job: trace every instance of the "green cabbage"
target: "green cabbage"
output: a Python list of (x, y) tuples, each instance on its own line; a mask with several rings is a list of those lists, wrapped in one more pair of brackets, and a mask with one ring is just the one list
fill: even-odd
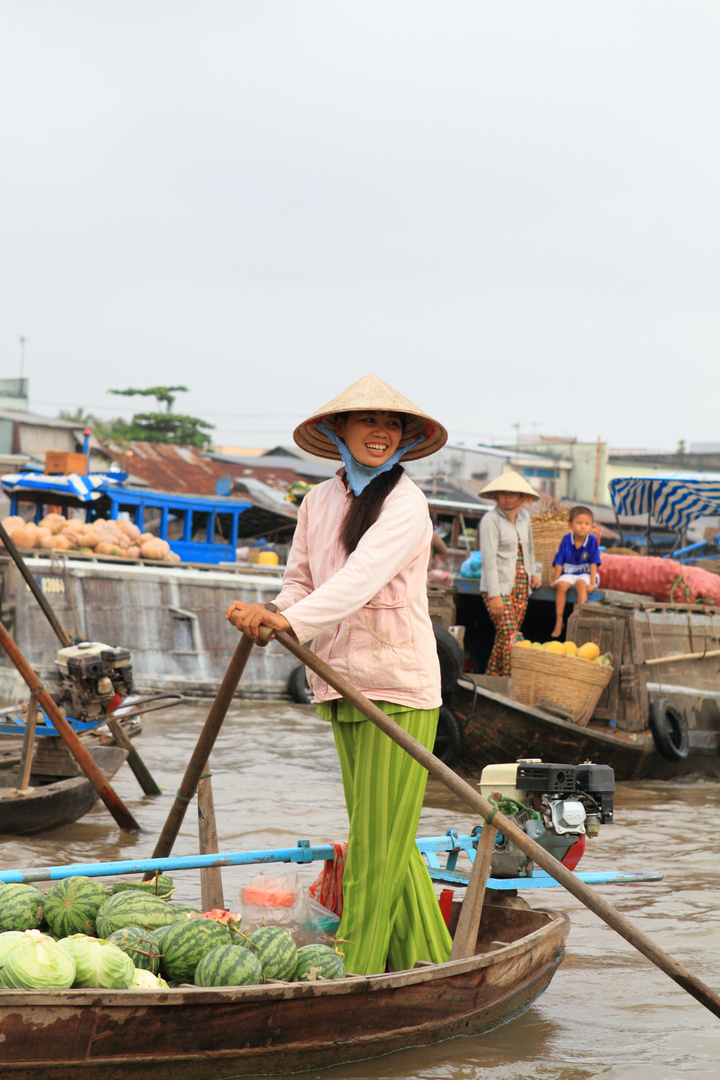
[(143, 989), (156, 990), (168, 988), (168, 984), (162, 977), (156, 976), (148, 970), (137, 968), (134, 972), (131, 985), (131, 989)]
[(135, 969), (131, 958), (117, 946), (103, 939), (98, 939), (79, 933), (59, 940), (58, 945), (72, 957), (76, 967), (75, 986), (114, 989), (126, 989), (130, 987)]
[[(0, 934), (0, 967), (3, 965), (5, 958), (25, 937), (25, 932), (21, 931), (7, 931)], [(34, 932), (39, 934), (39, 930)]]
[(50, 938), (35, 929), (22, 933), (22, 939), (5, 957), (0, 973), (0, 983), (5, 987), (13, 989), (66, 989), (72, 986), (75, 979), (75, 963), (71, 955)]

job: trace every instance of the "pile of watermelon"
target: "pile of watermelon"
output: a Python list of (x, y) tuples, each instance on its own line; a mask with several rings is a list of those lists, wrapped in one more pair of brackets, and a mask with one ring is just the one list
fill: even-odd
[[(257, 985), (269, 981), (314, 981), (343, 978), (345, 971), (341, 955), (326, 945), (307, 945), (298, 949), (288, 929), (264, 925), (246, 935), (239, 928), (240, 917), (217, 911), (202, 913), (198, 908), (167, 901), (175, 889), (168, 875), (160, 875), (152, 883), (118, 882), (111, 889), (89, 877), (71, 877), (57, 882), (45, 895), (34, 885), (16, 884), (0, 885), (0, 987), (24, 985), (15, 970), (20, 953), (15, 954), (15, 963), (5, 964), (16, 948), (27, 947), (27, 931), (32, 931), (32, 951), (43, 951), (38, 939), (46, 940), (45, 953), (57, 942), (77, 961), (78, 976), (70, 985), (108, 985), (88, 974), (87, 945), (101, 940), (104, 950), (89, 949), (110, 958), (109, 949), (119, 951), (114, 968), (122, 970), (122, 983), (108, 988), (158, 988), (188, 984), (206, 987)], [(84, 959), (85, 981), (79, 981)], [(36, 972), (31, 988), (38, 988)]]

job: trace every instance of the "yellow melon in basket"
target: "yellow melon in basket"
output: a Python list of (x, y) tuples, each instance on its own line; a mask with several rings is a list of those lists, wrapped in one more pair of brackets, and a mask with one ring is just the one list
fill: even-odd
[(533, 647), (533, 643), (527, 639), (522, 640), (515, 643), (517, 646), (526, 647)]
[(600, 655), (600, 650), (596, 643), (588, 642), (578, 648), (576, 655), (581, 658), (588, 660), (593, 660)]
[(563, 646), (563, 650), (566, 655), (571, 656), (575, 656), (578, 651), (578, 647), (576, 643), (572, 641), (566, 641)]
[(543, 650), (553, 654), (564, 655), (564, 647), (562, 643), (554, 639), (553, 641), (547, 642), (543, 645)]

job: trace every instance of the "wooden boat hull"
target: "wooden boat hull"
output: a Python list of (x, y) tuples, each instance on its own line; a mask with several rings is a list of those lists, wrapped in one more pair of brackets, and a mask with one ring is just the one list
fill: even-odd
[(522, 758), (538, 758), (545, 761), (576, 763), (587, 760), (610, 765), (617, 781), (645, 779), (664, 779), (695, 773), (720, 776), (720, 757), (716, 752), (704, 753), (691, 750), (684, 760), (670, 761), (659, 753), (650, 734), (633, 737), (615, 735), (605, 720), (583, 727), (478, 685), (469, 679), (460, 679), (454, 689), (450, 705), (464, 726), (462, 755), (455, 763), (456, 770), (469, 776), (479, 776), (485, 765)]
[[(98, 799), (98, 795), (88, 780), (82, 775), (61, 778), (50, 783), (43, 783), (35, 773), (30, 775), (30, 790), (27, 794), (5, 797), (0, 786), (0, 835), (27, 835), (45, 832), (77, 821), (87, 813)], [(117, 746), (97, 746), (89, 748), (89, 752), (108, 779), (112, 778), (127, 758), (129, 751)], [(2, 777), (9, 780), (11, 776)]]
[(206, 1080), (296, 1072), (374, 1058), (403, 1048), (429, 1045), (460, 1035), (474, 1035), (489, 1031), (524, 1012), (547, 986), (563, 956), (569, 921), (565, 915), (531, 909), (523, 906), (485, 905), (476, 956), (439, 965), (421, 965), (410, 971), (320, 983), (271, 983), (263, 986), (220, 989), (179, 988), (161, 992), (77, 990), (63, 991), (0, 992), (0, 1028), (3, 1033), (0, 1073), (16, 1080), (69, 1080), (101, 1070), (105, 1080)]

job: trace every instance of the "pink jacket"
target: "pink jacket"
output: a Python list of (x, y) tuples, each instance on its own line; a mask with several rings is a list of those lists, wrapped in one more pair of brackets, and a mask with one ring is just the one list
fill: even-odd
[[(349, 558), (339, 544), (339, 533), (352, 496), (338, 475), (312, 489), (303, 500), (282, 589), (274, 604), (285, 615), (301, 643), (312, 641), (313, 651), (371, 699), (384, 700), (418, 709), (433, 709), (441, 704), (440, 671), (432, 625), (428, 612), (426, 581), (432, 527), (424, 494), (405, 473), (384, 503), (377, 521), (368, 529)], [(307, 673), (316, 702), (338, 699), (339, 695), (314, 673)]]

